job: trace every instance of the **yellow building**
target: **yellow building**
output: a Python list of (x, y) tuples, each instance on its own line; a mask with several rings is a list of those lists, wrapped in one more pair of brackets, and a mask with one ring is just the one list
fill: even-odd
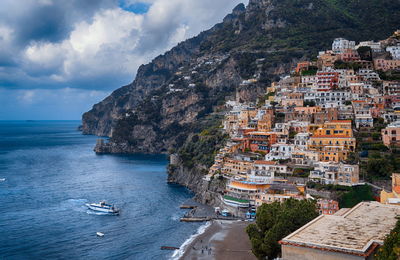
[(344, 149), (340, 146), (326, 146), (320, 151), (319, 152), (319, 161), (328, 162), (339, 162), (347, 159), (347, 158), (349, 151), (345, 149)]
[(392, 192), (388, 192), (384, 190), (381, 191), (380, 198), (381, 203), (388, 204), (400, 204), (400, 173), (393, 173), (392, 176)]
[(249, 172), (250, 172), (252, 166), (252, 162), (248, 161), (237, 160), (229, 158), (225, 158), (223, 164), (221, 171), (223, 174), (232, 175), (243, 175), (245, 178), (245, 175)]
[(324, 123), (323, 127), (320, 128), (315, 131), (315, 135), (323, 136), (328, 135), (326, 136), (337, 137), (353, 137), (352, 127), (351, 122), (351, 120), (335, 120), (328, 122)]
[(240, 111), (240, 113), (238, 117), (239, 126), (243, 128), (247, 127), (251, 119), (255, 117), (257, 113), (257, 110), (253, 109), (255, 110), (244, 110)]
[(324, 123), (323, 126), (316, 129), (315, 128), (311, 129), (313, 134), (309, 141), (308, 149), (318, 151), (319, 155), (319, 160), (326, 162), (332, 161), (333, 162), (339, 162), (347, 159), (349, 152), (354, 151), (356, 146), (356, 140), (353, 136), (352, 125), (350, 120), (335, 120), (328, 122)]

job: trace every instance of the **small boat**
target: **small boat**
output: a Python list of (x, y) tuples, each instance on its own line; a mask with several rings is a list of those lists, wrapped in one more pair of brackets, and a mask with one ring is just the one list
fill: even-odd
[(6, 181), (6, 178), (0, 178), (0, 182), (2, 182)]
[(96, 232), (96, 235), (99, 237), (104, 237), (104, 233), (100, 232)]
[(117, 214), (119, 214), (119, 209), (113, 206), (115, 205), (108, 204), (104, 201), (99, 202), (101, 203), (96, 203), (86, 204), (86, 206), (90, 209), (94, 211), (106, 213)]

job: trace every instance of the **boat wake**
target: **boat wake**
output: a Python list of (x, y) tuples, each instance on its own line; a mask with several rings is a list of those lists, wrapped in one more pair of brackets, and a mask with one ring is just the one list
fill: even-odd
[(62, 202), (62, 208), (66, 209), (67, 210), (71, 210), (79, 212), (85, 212), (87, 209), (86, 205), (85, 207), (85, 202), (86, 204), (88, 200), (86, 199), (69, 199), (67, 200)]
[(88, 209), (87, 208), (88, 207), (85, 207), (86, 209), (86, 213), (89, 215), (107, 216), (113, 216), (116, 214), (112, 213), (102, 212), (95, 211)]
[(182, 257), (185, 252), (187, 248), (191, 243), (194, 240), (200, 235), (204, 233), (211, 224), (211, 222), (207, 222), (207, 223), (199, 227), (196, 233), (192, 235), (181, 245), (179, 250), (175, 250), (175, 251), (171, 257), (171, 260), (177, 260), (181, 257)]

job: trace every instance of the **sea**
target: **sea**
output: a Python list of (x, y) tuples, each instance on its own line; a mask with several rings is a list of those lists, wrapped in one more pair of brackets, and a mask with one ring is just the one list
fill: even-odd
[[(184, 248), (198, 234), (204, 231), (207, 226), (197, 223), (183, 223), (178, 220), (186, 212), (178, 207), (193, 195), (185, 188), (177, 185), (167, 184), (167, 158), (162, 155), (97, 155), (92, 151), (98, 137), (83, 135), (78, 131), (79, 121), (0, 121), (0, 259), (176, 259), (183, 253), (182, 249), (173, 251), (160, 250), (160, 246), (171, 246)], [(122, 211), (118, 216), (101, 214), (88, 210), (85, 204), (99, 201), (105, 200), (116, 205)], [(96, 237), (96, 232), (104, 232), (104, 237)]]

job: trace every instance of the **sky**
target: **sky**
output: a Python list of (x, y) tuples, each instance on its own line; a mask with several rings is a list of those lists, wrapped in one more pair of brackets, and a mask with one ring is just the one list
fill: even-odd
[(240, 2), (247, 4), (248, 0), (67, 0), (0, 0), (0, 120), (79, 120), (82, 114), (111, 93), (115, 89), (132, 82), (139, 66), (149, 62), (158, 55), (163, 53), (182, 41), (194, 36), (218, 23)]

